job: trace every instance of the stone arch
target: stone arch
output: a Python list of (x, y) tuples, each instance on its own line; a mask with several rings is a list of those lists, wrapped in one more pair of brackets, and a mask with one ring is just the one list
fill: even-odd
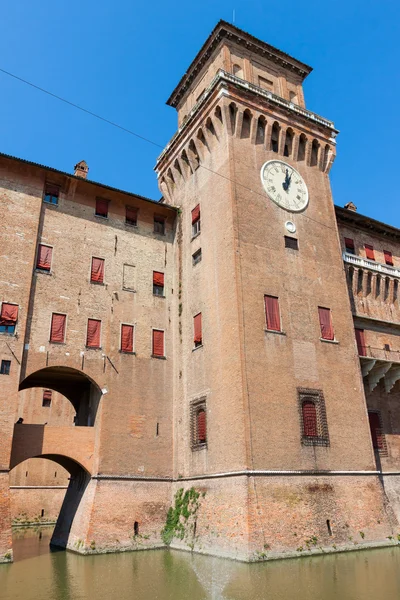
[(236, 121), (238, 109), (236, 104), (232, 102), (229, 106), (229, 114), (232, 134), (236, 133), (235, 132), (236, 125)]
[(307, 139), (306, 134), (302, 133), (299, 138), (298, 155), (297, 160), (300, 161), (304, 161), (305, 159), (306, 153)]
[(276, 120), (273, 124), (271, 132), (271, 147), (272, 151), (278, 153), (279, 149), (279, 145), (280, 129), (281, 129), (278, 122)]
[(213, 137), (217, 137), (216, 131), (212, 120), (209, 116), (206, 122), (206, 129)]
[(240, 137), (243, 138), (249, 138), (251, 129), (252, 115), (249, 109), (246, 109), (243, 114), (241, 132)]
[(181, 154), (181, 161), (184, 166), (185, 166), (186, 172), (191, 173), (193, 172), (192, 168), (189, 161), (187, 154), (185, 150), (183, 150)]
[(314, 139), (312, 143), (311, 149), (310, 166), (316, 166), (318, 165), (319, 151), (320, 145), (317, 139)]
[(221, 107), (219, 105), (215, 108), (215, 112), (214, 113), (218, 123), (222, 126), (223, 124), (223, 120)]
[(76, 412), (75, 425), (82, 426), (93, 426), (95, 423), (101, 397), (102, 397), (102, 391), (99, 385), (85, 373), (74, 368), (63, 366), (53, 366), (40, 369), (32, 373), (23, 379), (19, 386), (19, 391), (36, 387), (50, 389), (60, 393), (70, 401)]
[(264, 116), (260, 115), (257, 121), (256, 139), (254, 143), (263, 145), (265, 141), (266, 124), (266, 120)]
[(241, 66), (240, 65), (235, 63), (235, 64), (232, 65), (232, 71), (233, 75), (239, 78), (243, 79), (243, 70)]
[(324, 149), (324, 153), (323, 164), (322, 168), (324, 172), (327, 171), (329, 165), (330, 153), (330, 148), (329, 144), (326, 144)]
[(200, 165), (200, 157), (195, 143), (193, 139), (191, 139), (189, 143), (188, 152), (193, 170), (196, 170)]
[(284, 155), (285, 157), (289, 157), (292, 155), (293, 147), (294, 136), (294, 132), (292, 128), (288, 128), (286, 131), (284, 149)]

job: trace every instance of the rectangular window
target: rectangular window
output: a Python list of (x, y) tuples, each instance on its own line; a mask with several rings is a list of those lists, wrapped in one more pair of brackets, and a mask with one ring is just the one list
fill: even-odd
[(155, 357), (164, 357), (164, 331), (160, 330), (153, 329), (152, 336), (152, 355)]
[(157, 234), (165, 235), (165, 219), (164, 217), (156, 216), (155, 214), (154, 219), (154, 233), (159, 233)]
[(65, 339), (66, 314), (52, 313), (51, 329), (50, 334), (50, 342), (57, 343), (64, 343)]
[(367, 351), (365, 340), (364, 330), (362, 329), (355, 328), (355, 334), (358, 352), (359, 356), (366, 356), (367, 354), (366, 349)]
[(131, 292), (135, 292), (136, 288), (136, 270), (135, 265), (123, 264), (123, 280), (122, 285), (123, 289)]
[(259, 83), (259, 87), (260, 87), (265, 90), (269, 91), (273, 91), (273, 82), (263, 77), (259, 76), (258, 79)]
[(137, 214), (138, 212), (136, 208), (128, 206), (126, 206), (126, 212), (125, 223), (132, 226), (137, 226)]
[(206, 401), (205, 397), (192, 402), (190, 406), (191, 450), (200, 450), (207, 447), (207, 422)]
[(43, 199), (44, 202), (50, 204), (54, 205), (58, 205), (58, 201), (59, 197), (60, 187), (56, 185), (46, 183), (45, 185)]
[(164, 273), (160, 272), (153, 271), (153, 295), (164, 296)]
[(100, 198), (96, 198), (95, 212), (95, 216), (99, 216), (104, 218), (108, 218), (108, 209), (109, 201), (105, 199)]
[(100, 258), (92, 257), (91, 272), (91, 282), (103, 284), (104, 282), (104, 272), (105, 260)]
[(363, 246), (365, 247), (366, 257), (367, 259), (372, 260), (374, 261), (375, 259), (374, 253), (374, 249), (372, 245), (366, 244)]
[(39, 244), (37, 257), (36, 268), (45, 271), (50, 272), (51, 268), (52, 256), (52, 247), (43, 244)]
[(199, 263), (202, 259), (202, 252), (201, 248), (195, 252), (192, 256), (192, 265), (194, 266)]
[(277, 297), (270, 296), (264, 295), (265, 306), (266, 320), (266, 325), (268, 330), (277, 331), (281, 331), (281, 327), (279, 305), (279, 301)]
[(393, 266), (393, 257), (391, 252), (386, 250), (384, 250), (384, 254), (385, 262), (387, 265)]
[(331, 312), (329, 308), (318, 307), (319, 318), (321, 334), (321, 338), (325, 340), (334, 340), (334, 334), (331, 316)]
[(200, 232), (201, 228), (200, 213), (200, 205), (197, 205), (192, 211), (191, 213), (192, 217), (192, 237), (193, 237), (197, 236)]
[(202, 313), (198, 313), (194, 318), (194, 347), (198, 347), (202, 345)]
[(346, 238), (345, 236), (344, 241), (345, 245), (345, 249), (346, 253), (353, 254), (354, 256), (355, 252), (355, 247), (354, 240), (350, 238)]
[(301, 430), (301, 440), (303, 445), (316, 445), (329, 446), (329, 437), (324, 397), (321, 390), (298, 388), (298, 406), (300, 418)]
[(8, 375), (10, 374), (11, 362), (10, 360), (2, 360), (1, 363), (0, 370), (0, 374), (3, 375)]
[(374, 450), (378, 450), (380, 454), (387, 454), (387, 450), (385, 436), (383, 430), (381, 416), (380, 412), (374, 411), (368, 411), (368, 416), (372, 442)]
[(51, 406), (52, 394), (52, 390), (43, 390), (42, 407), (49, 407)]
[(14, 334), (16, 325), (18, 318), (18, 305), (3, 302), (1, 305), (0, 322), (0, 332), (5, 333)]
[(89, 348), (95, 348), (97, 349), (101, 347), (100, 343), (101, 339), (101, 320), (93, 319), (88, 319), (87, 331), (87, 335), (86, 346)]
[(284, 236), (285, 244), (285, 248), (289, 248), (294, 250), (298, 250), (298, 242), (297, 238), (295, 238), (288, 236)]
[(121, 327), (121, 352), (129, 353), (133, 353), (134, 335), (134, 325), (122, 324)]

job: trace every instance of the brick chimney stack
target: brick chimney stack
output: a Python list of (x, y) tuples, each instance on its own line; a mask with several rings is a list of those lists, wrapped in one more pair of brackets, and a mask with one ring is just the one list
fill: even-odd
[(357, 208), (353, 202), (348, 202), (348, 203), (344, 205), (344, 208), (355, 212), (357, 211)]
[(88, 172), (89, 168), (86, 162), (84, 161), (80, 161), (75, 165), (74, 170), (74, 175), (81, 178), (86, 179), (87, 177)]

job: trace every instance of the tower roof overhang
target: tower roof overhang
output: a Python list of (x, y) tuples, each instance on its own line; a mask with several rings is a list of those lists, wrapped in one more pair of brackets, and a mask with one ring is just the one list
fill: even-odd
[(288, 54), (264, 42), (231, 24), (223, 20), (220, 20), (207, 39), (183, 76), (167, 101), (168, 106), (177, 107), (187, 92), (191, 84), (203, 67), (217, 46), (224, 40), (230, 40), (252, 52), (269, 60), (277, 64), (281, 67), (294, 71), (304, 80), (313, 68), (304, 63), (299, 61)]

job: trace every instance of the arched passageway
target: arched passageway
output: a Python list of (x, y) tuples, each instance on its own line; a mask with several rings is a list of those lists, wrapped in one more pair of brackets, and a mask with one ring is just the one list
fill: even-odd
[(75, 425), (82, 426), (94, 426), (102, 393), (100, 387), (90, 378), (85, 373), (73, 368), (61, 366), (55, 367), (47, 367), (34, 372), (27, 376), (20, 384), (19, 389), (20, 391), (32, 388), (40, 388), (52, 390), (58, 392), (67, 398), (72, 404), (76, 412)]

